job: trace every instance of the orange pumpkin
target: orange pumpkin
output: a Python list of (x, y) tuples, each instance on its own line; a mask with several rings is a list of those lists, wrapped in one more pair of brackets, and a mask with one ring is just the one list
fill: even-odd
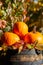
[(39, 32), (36, 36), (36, 39), (38, 42), (35, 47), (35, 48), (39, 50), (43, 50), (43, 35), (40, 33)]
[(28, 33), (28, 26), (23, 22), (17, 22), (14, 24), (13, 31), (13, 32), (20, 36), (22, 39), (24, 35)]
[(33, 42), (36, 41), (38, 41), (38, 43), (43, 43), (43, 37), (41, 33), (39, 32), (34, 32), (36, 33), (30, 32), (31, 37)]
[(41, 33), (38, 33), (36, 36), (36, 41), (37, 39), (38, 43), (43, 43), (43, 37)]
[(24, 41), (27, 43), (34, 43), (35, 41), (35, 34), (31, 32), (30, 34), (30, 32), (28, 33), (24, 36)]
[(14, 44), (20, 40), (19, 36), (11, 32), (5, 32), (3, 35), (2, 39), (3, 43), (4, 43), (9, 46), (13, 45)]
[(33, 42), (38, 41), (38, 43), (43, 43), (43, 37), (41, 33), (37, 32), (35, 33), (31, 32), (27, 34), (24, 36), (24, 41), (30, 43), (35, 43)]

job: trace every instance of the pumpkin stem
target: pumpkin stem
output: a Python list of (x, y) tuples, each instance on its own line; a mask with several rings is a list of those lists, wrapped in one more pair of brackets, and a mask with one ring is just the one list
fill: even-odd
[(37, 26), (34, 26), (33, 31), (33, 33), (36, 33), (36, 30)]

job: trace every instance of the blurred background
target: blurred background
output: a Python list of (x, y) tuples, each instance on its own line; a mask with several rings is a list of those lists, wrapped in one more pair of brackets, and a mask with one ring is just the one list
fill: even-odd
[(27, 22), (27, 24), (29, 27), (29, 31), (31, 31), (35, 25), (36, 27), (37, 25), (37, 29), (42, 32), (43, 28), (43, 0), (0, 0), (0, 19), (3, 19), (7, 21), (7, 26), (4, 28), (0, 28), (2, 30), (5, 32), (6, 31), (10, 31), (14, 23), (18, 21), (24, 21), (26, 24)]

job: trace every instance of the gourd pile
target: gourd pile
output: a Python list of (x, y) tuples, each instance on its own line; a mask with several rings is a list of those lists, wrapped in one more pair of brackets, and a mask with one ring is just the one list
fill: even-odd
[(28, 49), (32, 49), (37, 47), (37, 45), (39, 49), (41, 44), (42, 46), (43, 44), (43, 35), (39, 32), (38, 31), (36, 32), (31, 31), (31, 32), (28, 31), (28, 27), (26, 23), (22, 22), (16, 22), (13, 27), (12, 31), (8, 32), (4, 32), (1, 38), (2, 45), (0, 46), (2, 46), (2, 50), (7, 49), (9, 48), (7, 47), (10, 47), (15, 50), (16, 49), (20, 50), (18, 51), (21, 52), (21, 50)]

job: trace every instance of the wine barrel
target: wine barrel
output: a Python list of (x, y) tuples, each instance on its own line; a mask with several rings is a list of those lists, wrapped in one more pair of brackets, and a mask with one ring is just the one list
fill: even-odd
[[(43, 61), (42, 52), (39, 53), (38, 51), (34, 49), (30, 50), (26, 49), (27, 50), (23, 50), (20, 54), (17, 53), (16, 55), (12, 55), (10, 58), (10, 61), (12, 65), (39, 65), (43, 64)], [(38, 52), (38, 56), (37, 54)], [(36, 53), (36, 51), (37, 51), (37, 52)]]

